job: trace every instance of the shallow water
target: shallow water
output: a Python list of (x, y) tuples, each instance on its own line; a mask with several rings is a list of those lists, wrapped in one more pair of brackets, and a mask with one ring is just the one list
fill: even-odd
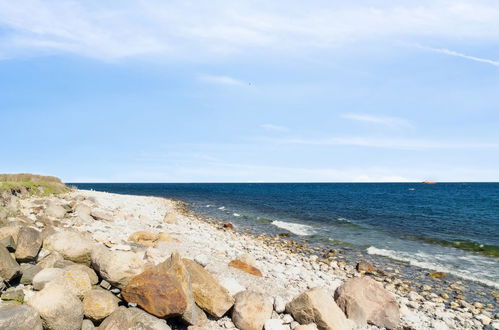
[(92, 189), (116, 193), (160, 196), (178, 199), (191, 203), (190, 207), (198, 213), (231, 222), (241, 226), (272, 234), (287, 232), (314, 245), (326, 248), (344, 248), (377, 257), (405, 263), (419, 268), (449, 273), (459, 278), (476, 282), (493, 289), (499, 289), (499, 183), (441, 183), (434, 185), (411, 183), (356, 184), (342, 183), (285, 183), (279, 184), (265, 183), (183, 184), (74, 184), (82, 189)]

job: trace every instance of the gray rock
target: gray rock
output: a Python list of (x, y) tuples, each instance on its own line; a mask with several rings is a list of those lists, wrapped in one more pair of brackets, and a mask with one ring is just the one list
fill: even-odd
[(2, 292), (2, 293), (0, 297), (2, 300), (23, 302), (24, 300), (24, 293), (22, 289), (20, 288), (12, 287)]
[(64, 270), (59, 268), (47, 268), (43, 269), (34, 276), (32, 280), (33, 288), (36, 290), (42, 290), (45, 286), (48, 283), (56, 278), (60, 276), (64, 273)]
[(93, 241), (87, 236), (77, 232), (65, 231), (58, 232), (46, 238), (44, 242), (44, 248), (60, 253), (64, 258), (75, 262), (90, 265), (91, 261), (91, 256), (92, 250), (95, 245)]
[(82, 327), (81, 330), (94, 330), (95, 328), (94, 324), (92, 323), (93, 322), (87, 319), (84, 319), (82, 323)]
[[(43, 268), (56, 268), (55, 265), (58, 261), (60, 261), (64, 260), (62, 255), (59, 253), (54, 251), (50, 251), (45, 249), (42, 249), (40, 253), (39, 253), (37, 265), (38, 265)], [(42, 253), (44, 253), (45, 252), (49, 252), (45, 256), (41, 257)]]
[(42, 243), (42, 238), (40, 232), (35, 229), (28, 227), (22, 227), (19, 231), (17, 241), (17, 245), (15, 255), (17, 260), (21, 262), (27, 262), (35, 260), (38, 253), (41, 247)]
[(64, 269), (67, 271), (73, 271), (71, 270), (77, 271), (81, 271), (85, 272), (88, 276), (92, 285), (94, 285), (98, 283), (98, 277), (94, 270), (82, 264), (76, 264), (72, 263), (71, 265), (65, 267)]
[(0, 329), (4, 329), (9, 330), (9, 329), (26, 330), (42, 330), (42, 321), (38, 313), (35, 309), (30, 306), (26, 305), (9, 305), (0, 307)]
[(122, 306), (120, 307), (105, 319), (100, 325), (98, 330), (171, 330), (164, 320), (155, 317), (137, 308), (127, 308)]
[(0, 245), (0, 275), (4, 280), (9, 281), (14, 278), (21, 274), (20, 266), (16, 261), (10, 254), (8, 250), (2, 245)]
[(79, 298), (70, 291), (66, 289), (63, 285), (47, 285), (45, 288), (29, 298), (28, 303), (31, 306), (38, 312), (42, 319), (44, 328), (52, 330), (80, 330), (82, 325), (83, 317), (83, 307)]
[(89, 319), (96, 322), (99, 322), (106, 318), (118, 308), (118, 300), (113, 294), (108, 291), (99, 288), (91, 290), (85, 293), (83, 300), (84, 315)]
[(64, 207), (60, 205), (53, 201), (49, 201), (49, 202), (45, 210), (45, 215), (50, 216), (58, 219), (62, 219), (66, 215), (67, 211)]
[(20, 282), (22, 284), (27, 285), (31, 285), (33, 280), (34, 276), (43, 269), (39, 265), (25, 264), (21, 264), (21, 268), (22, 276)]

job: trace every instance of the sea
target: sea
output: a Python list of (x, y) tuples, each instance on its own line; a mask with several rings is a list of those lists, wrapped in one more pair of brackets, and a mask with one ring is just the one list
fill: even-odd
[(473, 283), (478, 291), (497, 291), (499, 287), (499, 183), (439, 183), (430, 185), (418, 183), (97, 183), (71, 183), (79, 188), (125, 194), (157, 196), (177, 199), (189, 203), (189, 208), (200, 215), (233, 223), (237, 228), (272, 235), (286, 233), (289, 238), (327, 249), (342, 249), (354, 257), (362, 255), (374, 262), (396, 268), (404, 266), (413, 269), (414, 273), (443, 272), (464, 283)]

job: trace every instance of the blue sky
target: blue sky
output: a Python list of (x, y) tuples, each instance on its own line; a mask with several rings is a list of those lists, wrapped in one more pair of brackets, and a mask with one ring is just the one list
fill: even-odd
[(499, 181), (499, 4), (496, 0), (370, 1), (261, 1), (74, 1), (0, 0), (0, 114), (2, 130), (0, 172), (31, 172), (55, 175), (68, 182), (112, 182), (341, 181)]

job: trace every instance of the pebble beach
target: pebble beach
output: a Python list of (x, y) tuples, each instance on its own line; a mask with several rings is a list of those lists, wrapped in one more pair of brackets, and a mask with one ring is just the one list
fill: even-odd
[[(275, 236), (251, 235), (225, 222), (207, 218), (191, 213), (183, 202), (157, 197), (124, 195), (84, 190), (74, 191), (54, 197), (3, 196), (4, 204), (17, 209), (16, 216), (7, 216), (0, 230), (1, 242), (13, 241), (14, 245), (2, 259), (2, 275), (5, 284), (1, 296), (0, 327), (14, 323), (16, 317), (32, 320), (35, 328), (60, 329), (169, 329), (264, 329), (268, 330), (313, 329), (499, 329), (499, 322), (494, 305), (465, 300), (459, 293), (465, 289), (460, 282), (445, 283), (447, 291), (437, 291), (431, 285), (404, 280), (399, 269), (380, 269), (368, 261), (360, 260), (354, 265), (341, 258), (336, 251), (319, 251), (308, 248), (301, 243)], [(185, 284), (177, 289), (154, 294), (150, 290), (156, 284), (147, 274), (171, 274), (171, 269), (176, 269), (176, 277), (185, 267), (191, 280), (171, 280)], [(40, 243), (26, 249), (33, 251), (29, 257), (18, 257), (20, 243), (22, 253), (24, 231), (28, 231)], [(108, 311), (95, 317), (95, 301), (101, 294), (109, 304)], [(67, 298), (76, 306), (64, 322), (60, 320)], [(162, 299), (178, 302), (167, 307), (157, 305)], [(76, 266), (84, 266), (84, 270), (69, 272)], [(82, 274), (83, 280), (74, 281), (75, 274)], [(72, 292), (72, 300), (60, 292)], [(51, 308), (45, 306), (48, 301), (56, 301)], [(177, 303), (185, 299), (185, 306)]]

